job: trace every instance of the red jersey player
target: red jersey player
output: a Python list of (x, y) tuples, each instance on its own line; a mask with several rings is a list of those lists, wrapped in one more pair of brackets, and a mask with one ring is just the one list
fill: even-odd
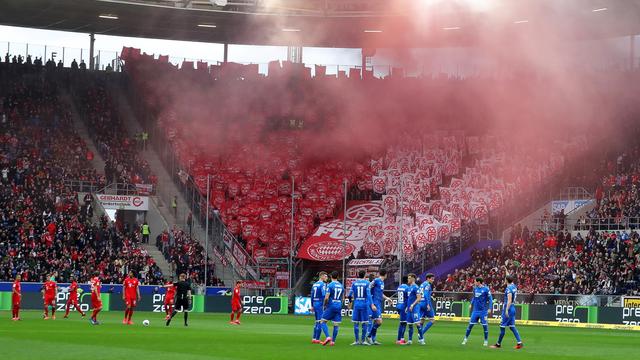
[(71, 283), (68, 289), (69, 293), (68, 299), (66, 303), (66, 310), (64, 318), (68, 318), (71, 305), (73, 305), (74, 309), (78, 311), (81, 315), (83, 317), (86, 315), (80, 308), (78, 301), (78, 288), (79, 290), (78, 284), (74, 276), (71, 276)]
[(15, 321), (20, 320), (19, 315), (20, 306), (21, 302), (21, 275), (17, 275), (14, 282), (12, 286), (12, 320)]
[(96, 272), (90, 282), (91, 286), (91, 301), (93, 310), (92, 315), (89, 322), (93, 325), (98, 325), (101, 323), (97, 319), (97, 314), (102, 310), (101, 289), (101, 283), (99, 278), (99, 274), (100, 273)]
[[(240, 319), (243, 309), (243, 305), (240, 294), (240, 289), (243, 281), (236, 281), (235, 287), (234, 287), (231, 301), (232, 307), (232, 312), (230, 318), (230, 324), (236, 325), (240, 325)], [(234, 315), (236, 315), (236, 319), (234, 322)]]
[(125, 316), (122, 323), (124, 324), (133, 325), (132, 316), (134, 309), (137, 305), (137, 303), (141, 298), (139, 288), (139, 283), (138, 279), (134, 277), (133, 271), (129, 271), (128, 277), (124, 280), (123, 287), (123, 299), (126, 305)]
[(52, 274), (49, 280), (44, 283), (43, 288), (44, 310), (44, 320), (49, 320), (48, 311), (48, 307), (51, 306), (52, 319), (54, 320), (56, 319), (55, 315), (56, 305), (57, 289), (57, 285), (55, 281), (55, 276)]
[(170, 279), (164, 286), (166, 288), (166, 292), (164, 300), (164, 303), (166, 315), (165, 320), (169, 319), (171, 315), (175, 301), (175, 295), (176, 291), (174, 283), (174, 279), (172, 276)]

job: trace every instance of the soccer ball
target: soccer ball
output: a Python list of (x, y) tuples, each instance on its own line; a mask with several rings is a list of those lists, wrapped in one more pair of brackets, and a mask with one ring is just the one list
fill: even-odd
[(144, 326), (149, 326), (150, 324), (149, 320), (145, 319), (145, 321), (144, 319), (142, 323), (143, 325)]

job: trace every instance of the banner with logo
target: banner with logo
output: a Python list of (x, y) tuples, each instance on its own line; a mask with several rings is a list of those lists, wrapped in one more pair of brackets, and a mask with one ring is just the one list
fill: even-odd
[(135, 186), (137, 191), (139, 195), (151, 195), (153, 192), (153, 184), (148, 184), (136, 183)]
[[(242, 297), (243, 307), (243, 314), (279, 314), (283, 315), (288, 313), (288, 298), (275, 296), (271, 297), (257, 296), (251, 296), (247, 295)], [(204, 306), (205, 312), (226, 313), (231, 313), (231, 297), (215, 296), (217, 297), (206, 297)]]
[(248, 280), (241, 280), (241, 285), (243, 288), (250, 289), (265, 289), (267, 285), (268, 284), (264, 281)]
[(310, 310), (312, 305), (311, 302), (311, 298), (309, 297), (305, 297), (297, 296), (295, 297), (294, 308), (294, 315), (311, 315), (311, 311)]
[[(22, 295), (21, 308), (29, 310), (43, 310), (43, 298), (41, 293), (31, 292), (23, 292)], [(84, 312), (91, 310), (91, 295), (89, 291), (78, 294), (78, 300), (80, 309)], [(56, 298), (56, 311), (65, 311), (67, 301), (69, 296), (69, 292), (58, 291)], [(110, 294), (102, 293), (101, 298), (103, 302), (103, 311), (110, 311)], [(7, 292), (3, 294), (9, 294), (8, 298), (10, 299), (11, 293)], [(9, 307), (6, 309), (9, 309), (12, 302), (8, 301)]]
[(564, 213), (567, 214), (587, 204), (592, 202), (593, 200), (586, 199), (584, 200), (560, 200), (552, 201), (551, 206), (551, 210), (552, 214), (557, 213), (564, 209)]
[(124, 210), (128, 210), (147, 211), (149, 208), (149, 197), (145, 196), (116, 195), (102, 194), (96, 194), (95, 196), (97, 200), (104, 209)]
[[(322, 223), (311, 236), (307, 238), (298, 251), (298, 257), (309, 260), (320, 261), (337, 261), (350, 256), (350, 255), (359, 251), (367, 237), (369, 222), (383, 216), (382, 202), (376, 201), (370, 202), (349, 202), (346, 217), (346, 236), (344, 230), (345, 225), (340, 214), (337, 219)], [(347, 238), (343, 246), (343, 239)]]

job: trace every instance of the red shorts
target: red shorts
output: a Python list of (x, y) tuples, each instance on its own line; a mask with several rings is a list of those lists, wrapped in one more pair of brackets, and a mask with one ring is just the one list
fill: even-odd
[(55, 305), (55, 297), (47, 296), (45, 296), (44, 300), (44, 304), (47, 305)]
[(173, 305), (174, 303), (174, 298), (172, 297), (165, 297), (164, 304), (165, 305)]
[(237, 312), (242, 310), (242, 308), (241, 304), (237, 303), (232, 303), (232, 310), (233, 312)]
[(91, 301), (92, 307), (93, 309), (97, 309), (102, 308), (102, 303), (101, 299), (96, 297), (92, 297)]
[(137, 305), (137, 299), (135, 298), (126, 297), (125, 299), (125, 303), (127, 307), (136, 307)]
[(19, 297), (12, 297), (12, 305), (17, 306), (19, 306), (21, 301)]

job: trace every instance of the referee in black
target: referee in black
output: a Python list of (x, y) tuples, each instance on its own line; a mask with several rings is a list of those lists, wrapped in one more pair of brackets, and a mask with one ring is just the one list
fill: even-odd
[(191, 286), (190, 282), (186, 280), (186, 274), (182, 272), (179, 276), (179, 281), (173, 285), (176, 287), (176, 300), (174, 309), (170, 317), (166, 322), (166, 326), (170, 325), (171, 321), (176, 314), (178, 309), (182, 310), (184, 314), (184, 326), (188, 326), (188, 314), (191, 307)]

